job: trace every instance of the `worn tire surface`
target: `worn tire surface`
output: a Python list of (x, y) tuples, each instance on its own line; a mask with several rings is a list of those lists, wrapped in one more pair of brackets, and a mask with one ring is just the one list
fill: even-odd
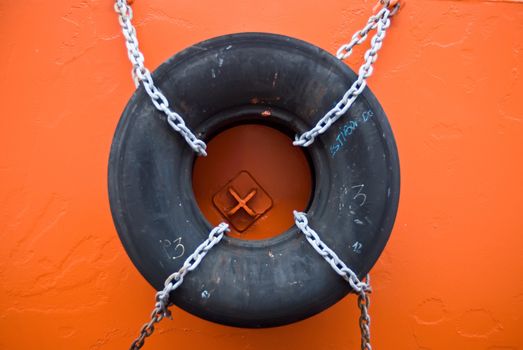
[[(224, 128), (241, 123), (265, 123), (293, 135), (307, 130), (335, 104), (356, 78), (352, 70), (326, 51), (300, 40), (278, 35), (258, 33), (243, 33), (219, 37), (194, 45), (170, 58), (153, 73), (155, 82), (197, 135), (207, 140)], [(168, 126), (163, 115), (155, 109), (141, 86), (136, 91), (124, 110), (113, 140), (109, 163), (109, 196), (114, 221), (123, 245), (136, 267), (155, 289), (162, 289), (165, 278), (180, 268), (187, 256), (206, 238), (211, 227), (201, 213), (194, 198), (191, 181), (195, 156), (183, 139)], [(384, 248), (393, 226), (399, 198), (399, 161), (393, 135), (385, 114), (371, 91), (367, 87), (348, 112), (306, 150), (314, 172), (314, 194), (307, 212), (310, 224), (327, 244), (361, 277), (368, 273)], [(337, 302), (350, 291), (349, 287), (313, 249), (294, 225), (281, 235), (268, 240), (246, 241), (227, 237), (206, 256), (198, 269), (188, 274), (183, 285), (171, 296), (172, 302), (185, 310), (205, 319), (224, 324), (243, 327), (270, 327), (294, 322), (318, 313)], [(260, 111), (267, 108), (274, 110), (270, 118), (260, 116)]]

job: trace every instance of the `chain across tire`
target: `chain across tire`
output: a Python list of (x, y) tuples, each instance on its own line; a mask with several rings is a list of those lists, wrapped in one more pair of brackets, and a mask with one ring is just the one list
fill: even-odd
[(305, 213), (294, 211), (295, 224), (305, 236), (307, 240), (316, 251), (330, 264), (334, 271), (347, 281), (351, 287), (358, 295), (358, 306), (360, 310), (360, 315), (359, 322), (361, 333), (361, 350), (372, 350), (370, 342), (370, 324), (371, 320), (369, 312), (370, 300), (369, 295), (371, 292), (370, 279), (370, 275), (367, 275), (364, 282), (358, 279), (357, 275), (339, 258), (335, 252), (331, 249), (322, 241), (317, 233), (308, 225), (308, 221)]
[(206, 144), (195, 136), (193, 132), (187, 127), (183, 118), (176, 112), (170, 108), (168, 100), (158, 87), (156, 87), (149, 70), (144, 66), (144, 56), (139, 49), (138, 40), (136, 36), (136, 30), (131, 22), (133, 15), (132, 9), (126, 0), (115, 0), (114, 9), (118, 14), (120, 23), (128, 52), (128, 56), (133, 66), (132, 71), (132, 76), (137, 88), (141, 83), (147, 93), (150, 97), (153, 104), (157, 109), (165, 114), (167, 119), (168, 124), (184, 138), (189, 146), (198, 154), (202, 156), (206, 156)]
[[(293, 145), (306, 147), (313, 143), (316, 137), (324, 132), (348, 110), (367, 85), (366, 79), (371, 76), (373, 69), (373, 64), (377, 59), (377, 53), (381, 48), (387, 30), (390, 26), (390, 18), (399, 10), (400, 4), (398, 0), (379, 0), (382, 7), (376, 14), (371, 16), (365, 26), (354, 34), (350, 42), (341, 46), (337, 52), (337, 59), (344, 60), (350, 56), (354, 47), (365, 42), (371, 30), (376, 30), (376, 34), (371, 38), (371, 46), (364, 55), (365, 63), (360, 67), (357, 79), (347, 91), (338, 103), (321, 118), (313, 128), (296, 137)], [(129, 59), (133, 65), (132, 76), (136, 86), (142, 84), (156, 109), (166, 114), (168, 124), (184, 138), (189, 146), (197, 153), (202, 156), (206, 156), (206, 144), (195, 136), (193, 132), (187, 127), (183, 118), (169, 107), (169, 103), (166, 97), (154, 83), (150, 71), (144, 66), (144, 57), (139, 48), (135, 28), (131, 22), (133, 14), (130, 5), (133, 1), (115, 0), (114, 9), (118, 14), (120, 23), (125, 40)], [(370, 286), (370, 275), (366, 276), (365, 281), (359, 280), (356, 274), (323, 242), (315, 231), (309, 227), (306, 215), (300, 212), (294, 211), (295, 223), (315, 250), (330, 264), (334, 271), (347, 281), (351, 287), (358, 295), (358, 306), (360, 310), (359, 324), (361, 333), (361, 350), (372, 350), (370, 342), (370, 327), (371, 319), (369, 313), (371, 287)], [(156, 293), (156, 303), (149, 322), (143, 325), (138, 336), (131, 345), (130, 350), (142, 349), (146, 338), (153, 334), (156, 324), (166, 317), (171, 318), (171, 313), (168, 308), (170, 294), (182, 284), (187, 273), (196, 269), (210, 249), (220, 242), (224, 235), (229, 229), (227, 224), (221, 223), (210, 231), (208, 238), (198, 246), (194, 252), (186, 259), (182, 267), (166, 279), (164, 289)]]
[(229, 231), (228, 225), (223, 222), (210, 231), (208, 238), (196, 248), (194, 252), (187, 258), (181, 268), (176, 272), (170, 275), (166, 280), (164, 284), (165, 286), (163, 290), (157, 292), (155, 297), (156, 301), (155, 307), (151, 314), (151, 320), (142, 326), (139, 336), (132, 342), (130, 349), (133, 350), (140, 349), (144, 344), (146, 338), (152, 335), (155, 329), (155, 324), (159, 322), (164, 318), (167, 317), (172, 319), (170, 310), (168, 309), (169, 305), (169, 299), (170, 293), (177, 289), (183, 283), (185, 275), (189, 272), (196, 269), (210, 249), (220, 242), (223, 237), (224, 233)]
[[(307, 215), (301, 212), (294, 211), (295, 224), (299, 228), (313, 248), (330, 264), (334, 271), (347, 281), (351, 287), (358, 295), (358, 306), (360, 310), (360, 315), (359, 322), (361, 334), (361, 350), (373, 350), (370, 341), (370, 326), (371, 320), (369, 312), (370, 301), (369, 294), (371, 293), (370, 276), (366, 275), (366, 281), (364, 282), (358, 279), (357, 275), (339, 258), (335, 252), (331, 249), (321, 240), (319, 236), (308, 224)], [(142, 348), (146, 338), (152, 335), (155, 329), (155, 324), (160, 322), (163, 318), (167, 317), (172, 319), (169, 309), (169, 299), (170, 293), (177, 289), (183, 282), (186, 274), (190, 271), (196, 269), (210, 249), (220, 242), (225, 232), (229, 231), (228, 224), (222, 223), (211, 230), (208, 237), (185, 261), (182, 267), (176, 272), (172, 274), (166, 279), (164, 290), (156, 292), (156, 303), (151, 315), (151, 320), (142, 326), (138, 336), (131, 345), (130, 350), (136, 350)]]
[[(366, 41), (369, 31), (376, 29), (376, 33), (371, 40), (371, 48), (367, 50), (364, 56), (366, 62), (359, 68), (358, 78), (346, 92), (339, 102), (321, 118), (313, 128), (296, 137), (292, 145), (306, 147), (312, 144), (317, 136), (322, 134), (348, 110), (367, 85), (366, 79), (373, 74), (373, 65), (378, 57), (377, 53), (381, 48), (387, 30), (390, 26), (390, 18), (396, 14), (400, 6), (399, 0), (378, 0), (382, 7), (378, 13), (370, 17), (365, 27), (355, 33), (350, 42), (341, 46), (337, 52), (337, 58), (343, 60), (351, 56), (353, 47)], [(169, 102), (159, 88), (155, 85), (149, 70), (144, 66), (144, 56), (139, 48), (136, 30), (131, 21), (133, 16), (132, 8), (127, 0), (115, 0), (114, 9), (118, 14), (128, 53), (129, 59), (133, 65), (132, 76), (136, 86), (143, 85), (154, 106), (166, 115), (168, 124), (183, 137), (191, 148), (201, 156), (206, 156), (206, 143), (196, 137), (192, 131), (187, 127), (183, 118), (169, 107)]]
[(343, 115), (347, 112), (357, 98), (364, 90), (367, 85), (366, 79), (371, 76), (373, 72), (373, 64), (378, 58), (377, 54), (381, 47), (386, 34), (386, 30), (390, 27), (390, 19), (399, 9), (400, 3), (387, 0), (379, 0), (383, 6), (377, 14), (370, 17), (365, 27), (354, 34), (350, 42), (341, 46), (337, 52), (337, 58), (343, 60), (349, 57), (352, 53), (353, 47), (363, 43), (367, 38), (370, 31), (376, 29), (376, 33), (371, 40), (371, 47), (364, 53), (365, 62), (359, 70), (357, 79), (346, 92), (339, 102), (321, 118), (313, 128), (296, 137), (292, 145), (306, 147), (312, 144), (317, 136), (324, 133), (327, 129)]

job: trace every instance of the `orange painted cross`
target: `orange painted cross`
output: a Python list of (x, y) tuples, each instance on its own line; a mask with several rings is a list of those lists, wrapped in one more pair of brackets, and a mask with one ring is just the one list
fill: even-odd
[(233, 227), (236, 232), (243, 232), (251, 225), (267, 212), (272, 206), (272, 199), (247, 171), (240, 171), (237, 175), (219, 190), (213, 197), (214, 206)]
[(226, 213), (230, 216), (237, 212), (240, 208), (244, 209), (251, 217), (256, 217), (257, 213), (247, 205), (247, 202), (255, 196), (257, 192), (256, 189), (252, 189), (244, 198), (241, 198), (239, 194), (231, 187), (229, 187), (228, 192), (235, 198), (238, 203), (235, 207), (230, 210)]

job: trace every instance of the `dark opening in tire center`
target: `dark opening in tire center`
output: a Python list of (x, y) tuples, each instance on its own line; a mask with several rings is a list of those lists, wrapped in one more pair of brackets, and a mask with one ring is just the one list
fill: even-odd
[(305, 211), (309, 204), (313, 190), (313, 176), (309, 160), (302, 148), (293, 146), (291, 137), (276, 128), (260, 124), (241, 124), (224, 130), (213, 137), (207, 143), (207, 157), (197, 157), (193, 169), (193, 191), (200, 210), (212, 226), (224, 221), (228, 223), (231, 229), (228, 236), (246, 240), (258, 240), (271, 238), (280, 235), (294, 225), (293, 210)]

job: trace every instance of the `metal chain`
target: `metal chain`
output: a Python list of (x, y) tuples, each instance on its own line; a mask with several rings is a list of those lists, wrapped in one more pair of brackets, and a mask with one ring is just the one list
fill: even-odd
[(370, 279), (370, 275), (367, 275), (364, 282), (360, 280), (354, 272), (339, 258), (336, 253), (327, 246), (313, 229), (309, 227), (306, 215), (302, 212), (294, 211), (295, 224), (299, 228), (313, 248), (330, 264), (334, 271), (347, 281), (351, 287), (358, 295), (358, 305), (360, 312), (359, 324), (361, 333), (361, 350), (373, 350), (370, 341), (370, 328), (371, 320), (369, 312), (370, 300), (369, 294), (371, 293)]
[(197, 247), (193, 253), (186, 259), (182, 267), (176, 272), (170, 275), (165, 281), (163, 290), (157, 292), (155, 298), (156, 302), (155, 307), (151, 314), (151, 318), (149, 322), (145, 323), (140, 330), (139, 336), (132, 342), (130, 350), (136, 350), (142, 348), (146, 338), (152, 335), (155, 329), (155, 324), (160, 322), (165, 317), (172, 319), (170, 310), (168, 308), (170, 304), (169, 301), (170, 293), (177, 289), (183, 283), (185, 275), (190, 271), (196, 269), (210, 249), (214, 247), (223, 237), (225, 232), (229, 231), (228, 224), (221, 223), (211, 230), (207, 239)]
[(360, 312), (359, 322), (361, 337), (361, 350), (373, 350), (370, 341), (370, 328), (371, 320), (369, 312), (370, 302), (370, 275), (366, 275), (366, 282), (369, 289), (368, 291), (363, 291), (358, 294), (358, 301), (357, 301)]
[(135, 27), (131, 23), (133, 13), (131, 8), (126, 0), (116, 0), (114, 6), (115, 11), (118, 13), (119, 21), (126, 44), (129, 59), (133, 65), (132, 72), (132, 76), (137, 88), (141, 82), (142, 83), (154, 106), (166, 115), (168, 124), (183, 137), (192, 149), (200, 155), (206, 156), (206, 144), (195, 136), (193, 132), (187, 127), (183, 118), (169, 107), (169, 103), (167, 99), (160, 89), (155, 85), (150, 72), (144, 65), (144, 56), (139, 48)]
[(297, 136), (292, 145), (306, 147), (313, 143), (315, 139), (318, 135), (322, 134), (349, 109), (357, 98), (364, 90), (367, 84), (366, 79), (372, 75), (373, 71), (373, 64), (378, 58), (377, 54), (381, 47), (387, 30), (390, 26), (390, 19), (399, 9), (400, 4), (396, 0), (393, 5), (391, 0), (379, 0), (383, 6), (377, 14), (370, 17), (365, 27), (354, 34), (350, 42), (341, 46), (337, 52), (337, 58), (343, 60), (351, 55), (353, 47), (364, 42), (367, 38), (368, 34), (371, 30), (376, 29), (376, 33), (371, 40), (371, 46), (364, 55), (365, 63), (360, 67), (357, 79), (345, 93), (339, 102), (321, 118), (313, 128)]

